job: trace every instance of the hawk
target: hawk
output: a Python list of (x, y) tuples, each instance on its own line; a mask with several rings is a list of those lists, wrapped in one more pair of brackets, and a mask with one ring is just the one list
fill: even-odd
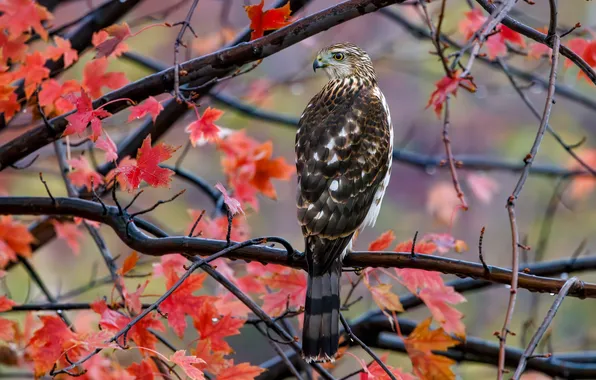
[(352, 43), (340, 43), (321, 49), (313, 63), (313, 70), (324, 69), (330, 80), (318, 94), (313, 97), (300, 118), (295, 147), (298, 180), (297, 189), (297, 215), (305, 240), (305, 254), (308, 265), (308, 283), (306, 299), (302, 349), (302, 355), (307, 362), (320, 362), (333, 361), (337, 353), (339, 340), (340, 281), (344, 256), (351, 248), (353, 238), (366, 226), (373, 226), (379, 213), (383, 196), (388, 185), (391, 171), (393, 134), (390, 113), (384, 96), (378, 86), (377, 79), (371, 60), (367, 53)]

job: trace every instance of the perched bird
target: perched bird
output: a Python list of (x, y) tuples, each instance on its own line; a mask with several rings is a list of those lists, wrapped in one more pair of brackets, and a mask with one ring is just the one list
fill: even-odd
[(340, 283), (343, 257), (351, 248), (353, 238), (364, 226), (374, 226), (391, 173), (393, 132), (390, 113), (384, 96), (378, 86), (377, 79), (371, 60), (367, 53), (350, 42), (332, 45), (320, 51), (313, 63), (313, 70), (324, 69), (330, 80), (318, 94), (313, 97), (300, 118), (295, 147), (298, 180), (297, 191), (297, 214), (305, 240), (305, 253), (308, 265), (308, 284), (305, 307), (302, 353), (307, 362), (333, 361), (338, 351), (339, 337)]

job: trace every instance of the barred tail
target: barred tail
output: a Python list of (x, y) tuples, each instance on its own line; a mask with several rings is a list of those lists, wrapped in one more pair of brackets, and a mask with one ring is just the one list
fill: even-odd
[(309, 274), (305, 308), (304, 324), (302, 344), (302, 355), (307, 362), (321, 362), (334, 361), (338, 350), (339, 338), (340, 283), (342, 265), (340, 260), (336, 260), (326, 273)]

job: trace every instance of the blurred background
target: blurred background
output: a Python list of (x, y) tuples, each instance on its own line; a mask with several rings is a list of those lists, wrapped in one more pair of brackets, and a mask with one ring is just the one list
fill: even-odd
[[(328, 81), (322, 72), (312, 73), (312, 61), (318, 50), (332, 43), (350, 41), (364, 48), (372, 58), (394, 122), (395, 147), (422, 159), (444, 156), (442, 121), (426, 106), (435, 83), (445, 75), (430, 42), (383, 14), (375, 13), (349, 21), (269, 57), (255, 70), (220, 84), (215, 91), (249, 105), (291, 118), (298, 118), (311, 97)], [(447, 256), (477, 262), (480, 229), (486, 227), (483, 249), (487, 264), (510, 267), (511, 258), (509, 217), (504, 206), (520, 175), (507, 170), (473, 171), (459, 168), (458, 172), (470, 210), (454, 212), (457, 202), (447, 167), (414, 165), (395, 159), (391, 180), (376, 227), (365, 230), (355, 244), (355, 250), (365, 250), (369, 243), (389, 228), (395, 232), (398, 242), (411, 239), (415, 233), (448, 233), (468, 243), (469, 249), (461, 254), (450, 252)], [(477, 61), (472, 71), (478, 90), (473, 94), (461, 89), (451, 103), (451, 141), (455, 157), (481, 158), (495, 162), (520, 163), (530, 149), (539, 124), (501, 71)], [(582, 191), (569, 191), (575, 184), (563, 184), (557, 188), (564, 190), (554, 203), (556, 210), (540, 260), (568, 258), (586, 239), (584, 254), (592, 254), (596, 199), (587, 182)], [(63, 240), (55, 240), (35, 253), (32, 263), (56, 295), (89, 283), (90, 276), (104, 277), (107, 273), (93, 242), (85, 232), (80, 255), (76, 257)], [(199, 37), (184, 36), (188, 49), (181, 48), (180, 62), (215, 51), (248, 25), (243, 6), (257, 1), (202, 0), (190, 23)], [(251, 237), (278, 234), (302, 250), (302, 236), (295, 217), (295, 177), (287, 181), (274, 180), (278, 200), (259, 197), (260, 211), (246, 213)], [(148, 219), (173, 234), (184, 234), (193, 221), (187, 209), (213, 211), (213, 204), (203, 193), (174, 177), (171, 189), (149, 189), (134, 205), (141, 210), (186, 188), (185, 195), (147, 215)], [(596, 310), (594, 302), (570, 298), (565, 301), (552, 327), (551, 346), (554, 352), (596, 349), (596, 330), (592, 318)], [(465, 314), (466, 333), (497, 342), (492, 333), (501, 329), (510, 291), (502, 285), (466, 295), (468, 302), (456, 307)], [(519, 230), (525, 244), (536, 248), (546, 211), (561, 179), (533, 174), (528, 180), (517, 203)], [(295, 128), (251, 118), (206, 97), (201, 102), (201, 110), (210, 105), (226, 111), (217, 125), (234, 130), (246, 129), (246, 134), (261, 142), (273, 141), (274, 157), (283, 157), (293, 166)], [(6, 170), (0, 173), (0, 191), (7, 195), (46, 196), (37, 174), (42, 170), (54, 196), (66, 195), (50, 145), (39, 152), (42, 158), (26, 171)], [(579, 151), (587, 156), (596, 146), (593, 121), (596, 109), (557, 95), (550, 123), (569, 145), (587, 138)], [(169, 67), (173, 64), (174, 41), (179, 28), (152, 28), (126, 41), (131, 51), (154, 59)], [(190, 149), (181, 166), (212, 184), (227, 182), (221, 166), (221, 153), (210, 144)], [(519, 346), (524, 323), (534, 311), (541, 321), (553, 298), (542, 294), (536, 302), (528, 291), (520, 290), (512, 327), (518, 336), (510, 336), (507, 344)], [(273, 355), (269, 347), (255, 330), (247, 326), (243, 334), (229, 339), (236, 352), (236, 361), (260, 363)], [(592, 2), (560, 2), (559, 23), (570, 27), (581, 21), (581, 37), (592, 40), (596, 6)], [(41, 300), (40, 293), (19, 266), (3, 278), (16, 302)], [(550, 135), (546, 135), (535, 163), (565, 168), (574, 166), (570, 157)], [(548, 3), (518, 3), (511, 15), (534, 28), (546, 27), (548, 20)], [(443, 31), (460, 44), (466, 41), (457, 26), (470, 8), (465, 0), (449, 0)], [(125, 17), (134, 32), (153, 22), (144, 16), (157, 14), (169, 5), (162, 1), (147, 0)], [(510, 66), (543, 78), (548, 77), (549, 61), (511, 53), (504, 58)], [(577, 76), (577, 68), (562, 68), (557, 82), (590, 99), (596, 99), (594, 85)], [(141, 123), (126, 123), (127, 110), (105, 121), (103, 125), (117, 143)], [(131, 82), (152, 72), (126, 58), (110, 59), (109, 71), (123, 71)], [(189, 111), (161, 140), (173, 145), (185, 145), (189, 137), (184, 128), (197, 117)], [(53, 24), (58, 26), (88, 11), (88, 2), (76, 1), (60, 7)], [(464, 380), (494, 375), (496, 367), (465, 363), (454, 369)], [(390, 6), (390, 10), (415, 26), (427, 30), (415, 5)], [(100, 228), (120, 263), (130, 252), (106, 226)], [(363, 285), (355, 291), (365, 299), (350, 308), (348, 318), (376, 308)], [(60, 79), (80, 79), (84, 65), (95, 53), (87, 52)], [(110, 293), (111, 285), (94, 288), (70, 301), (92, 301)], [(546, 91), (538, 84), (525, 91), (541, 112)], [(315, 0), (295, 16), (306, 16), (338, 2)], [(346, 356), (334, 371), (340, 377), (358, 368), (358, 363)], [(167, 14), (165, 21), (172, 23), (185, 19), (189, 1)], [(22, 134), (27, 123), (25, 118), (21, 124), (0, 134), (0, 144)], [(391, 353), (388, 363), (408, 370), (412, 368), (406, 354)], [(422, 306), (404, 315), (420, 321), (431, 314)], [(151, 295), (164, 293), (163, 281), (152, 281), (145, 293)], [(143, 257), (138, 272), (149, 271), (154, 258)], [(439, 2), (429, 3), (429, 10), (436, 18)], [(523, 260), (534, 261), (537, 252), (530, 249)], [(582, 273), (581, 280), (596, 281), (596, 275)], [(133, 358), (136, 353), (122, 353), (123, 364)], [(173, 333), (168, 336), (180, 347), (186, 347)], [(184, 149), (180, 149), (168, 163), (173, 165)], [(247, 345), (254, 347), (258, 338), (260, 350), (242, 348)], [(122, 191), (123, 204), (132, 196)], [(271, 6), (272, 1), (265, 1), (265, 10)], [(208, 282), (207, 291), (216, 285)], [(96, 159), (104, 161), (99, 151)]]

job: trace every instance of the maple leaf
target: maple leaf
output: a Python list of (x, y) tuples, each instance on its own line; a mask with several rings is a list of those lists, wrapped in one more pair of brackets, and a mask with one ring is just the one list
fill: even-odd
[(74, 217), (74, 221), (77, 226), (79, 226), (83, 221), (88, 224), (92, 227), (96, 229), (99, 229), (101, 225), (101, 223), (99, 222), (81, 218), (82, 217)]
[(187, 376), (194, 380), (200, 380), (205, 379), (203, 372), (193, 365), (203, 363), (205, 361), (195, 356), (187, 356), (185, 350), (179, 350), (170, 356), (169, 360), (181, 367)]
[(144, 140), (141, 147), (137, 153), (136, 164), (124, 165), (119, 166), (117, 172), (123, 174), (131, 190), (137, 189), (143, 180), (153, 187), (168, 187), (171, 181), (171, 177), (174, 173), (172, 170), (159, 167), (158, 164), (170, 158), (178, 148), (162, 143), (160, 143), (153, 147), (151, 145), (151, 136), (149, 135)]
[(111, 38), (108, 38), (103, 41), (95, 46), (97, 51), (95, 58), (107, 57), (108, 56), (115, 52), (118, 47), (124, 40), (132, 35), (132, 33), (126, 22), (121, 25), (116, 24), (104, 29), (105, 31)]
[(103, 182), (102, 176), (93, 169), (87, 159), (83, 155), (78, 157), (67, 161), (68, 163), (74, 170), (68, 173), (68, 176), (74, 186), (85, 186), (89, 192), (90, 191), (99, 187)]
[(139, 254), (135, 251), (133, 251), (124, 261), (124, 262), (121, 268), (117, 270), (117, 273), (123, 276), (130, 272), (136, 265), (139, 259)]
[(209, 340), (214, 351), (222, 351), (226, 353), (231, 353), (232, 349), (224, 339), (226, 337), (240, 334), (240, 328), (244, 325), (245, 321), (241, 319), (232, 318), (230, 313), (222, 317), (212, 303), (204, 302), (198, 312), (198, 316), (193, 319), (193, 323), (200, 335), (200, 340)]
[[(94, 47), (96, 47), (107, 41), (110, 37), (109, 33), (105, 30), (100, 30), (99, 32), (93, 33), (92, 38), (92, 43)], [(129, 48), (127, 44), (123, 42), (120, 42), (111, 53), (110, 55), (114, 57), (118, 57), (129, 50)]]
[(68, 245), (76, 256), (80, 253), (80, 244), (79, 240), (83, 237), (83, 233), (78, 229), (76, 224), (67, 222), (63, 223), (52, 219), (52, 223), (56, 232), (58, 238), (65, 240)]
[(67, 116), (66, 119), (68, 124), (62, 136), (67, 136), (75, 133), (80, 134), (86, 129), (88, 124), (91, 124), (92, 131), (91, 140), (95, 142), (102, 133), (101, 122), (100, 118), (111, 116), (112, 114), (100, 108), (94, 110), (91, 100), (86, 92), (82, 89), (80, 97), (70, 96), (69, 97), (76, 106), (77, 111), (73, 114)]
[[(0, 340), (8, 342), (13, 342), (15, 339), (15, 334), (17, 326), (15, 322), (4, 318), (0, 318)], [(5, 296), (0, 296), (0, 313), (5, 312), (12, 309), (12, 307), (17, 304)]]
[(199, 369), (210, 372), (214, 374), (217, 374), (229, 366), (230, 360), (225, 359), (225, 353), (220, 351), (214, 352), (211, 348), (211, 344), (209, 340), (200, 340), (197, 342), (197, 346), (193, 353), (197, 358), (203, 359), (204, 363), (200, 363), (196, 365)]
[(75, 92), (80, 92), (81, 90), (80, 84), (75, 80), (69, 80), (61, 84), (56, 79), (48, 79), (42, 83), (40, 92), (38, 94), (39, 104), (44, 108), (44, 112), (46, 115), (55, 114), (57, 115), (68, 112), (75, 109), (75, 105), (63, 96)]
[(273, 289), (281, 289), (277, 292), (263, 295), (261, 297), (264, 301), (263, 310), (273, 316), (277, 316), (285, 312), (288, 306), (291, 308), (297, 308), (302, 306), (305, 298), (307, 285), (306, 274), (302, 271), (292, 269), (292, 270), (282, 273), (274, 273), (269, 277), (262, 278), (262, 282)]
[(368, 283), (367, 286), (371, 293), (374, 301), (378, 305), (381, 310), (387, 310), (397, 312), (403, 312), (404, 310), (399, 298), (395, 293), (391, 292), (392, 284), (379, 284), (375, 286), (370, 286)]
[(127, 84), (128, 82), (124, 73), (120, 72), (116, 72), (106, 73), (108, 62), (106, 57), (102, 57), (88, 62), (85, 66), (83, 72), (83, 87), (88, 91), (92, 98), (99, 98), (102, 94), (101, 87), (107, 87), (113, 90), (117, 89)]
[(208, 107), (200, 117), (196, 106), (193, 106), (196, 114), (197, 120), (192, 122), (186, 127), (185, 131), (190, 134), (189, 138), (193, 146), (200, 145), (204, 142), (210, 142), (208, 141), (216, 142), (219, 138), (220, 127), (214, 124), (223, 114), (225, 112), (214, 108)]
[(395, 239), (395, 236), (392, 230), (388, 230), (380, 235), (377, 239), (370, 243), (369, 247), (368, 248), (369, 251), (381, 251), (386, 250)]
[(145, 359), (139, 363), (134, 363), (125, 369), (127, 372), (135, 377), (135, 380), (152, 380), (155, 378), (154, 373), (157, 373), (158, 371), (153, 361), (149, 359)]
[[(528, 58), (539, 59), (546, 56), (550, 56), (551, 54), (552, 49), (548, 46), (544, 44), (536, 42), (529, 45), (528, 52)], [(567, 60), (566, 63), (564, 64), (567, 64)]]
[(116, 161), (118, 157), (117, 147), (106, 131), (104, 139), (100, 139), (95, 146), (99, 149), (106, 151), (106, 157), (105, 155), (106, 162), (112, 161)]
[(189, 261), (183, 256), (179, 254), (170, 254), (161, 256), (159, 263), (153, 263), (153, 274), (154, 278), (165, 277), (167, 272), (171, 270), (180, 275), (186, 271), (185, 266)]
[(273, 151), (273, 146), (271, 140), (260, 145), (253, 139), (246, 137), (243, 131), (231, 134), (219, 144), (219, 149), (225, 153), (222, 163), (225, 173), (229, 176), (231, 185), (235, 190), (236, 197), (242, 202), (250, 203), (257, 200), (245, 199), (239, 191), (241, 184), (252, 187), (271, 199), (276, 199), (276, 192), (271, 179), (274, 178), (288, 180), (295, 171), (295, 167), (286, 163), (284, 158), (271, 159)]
[(39, 34), (45, 42), (49, 36), (42, 24), (42, 21), (52, 20), (53, 16), (45, 7), (32, 0), (7, 0), (0, 3), (0, 11), (2, 15), (0, 17), (0, 27), (7, 30), (9, 35), (16, 36), (20, 35), (33, 29), (38, 34)]
[(432, 351), (445, 351), (450, 347), (460, 343), (446, 334), (442, 328), (430, 330), (431, 319), (427, 318), (426, 320), (420, 323), (404, 341), (408, 353), (415, 369), (420, 372), (423, 378), (455, 379), (455, 375), (450, 368), (456, 361), (432, 353)]
[(441, 181), (434, 184), (429, 190), (426, 206), (427, 211), (434, 217), (437, 222), (446, 226), (451, 226), (455, 221), (457, 217), (457, 210), (459, 210), (461, 206), (460, 200), (457, 196), (452, 183), (447, 181)]
[(264, 31), (275, 30), (281, 28), (290, 24), (292, 22), (289, 19), (291, 14), (290, 3), (288, 3), (284, 6), (280, 8), (272, 9), (263, 12), (264, 0), (261, 0), (260, 4), (255, 5), (245, 6), (245, 10), (250, 20), (250, 28), (252, 29), (251, 40), (259, 38), (264, 35)]
[(136, 160), (128, 156), (122, 158), (118, 164), (116, 168), (112, 169), (105, 177), (105, 183), (109, 184), (113, 184), (115, 177), (118, 184), (122, 190), (132, 190), (129, 185), (125, 177), (121, 175), (118, 175), (120, 168), (126, 166), (136, 166), (137, 163)]
[(229, 212), (233, 215), (240, 213), (244, 214), (244, 212), (239, 201), (236, 199), (230, 196), (225, 188), (222, 184), (218, 182), (215, 186), (216, 189), (220, 191), (223, 195), (224, 199), (224, 202), (228, 208)]
[(456, 70), (451, 76), (445, 76), (435, 84), (436, 88), (432, 93), (427, 104), (426, 108), (428, 108), (432, 105), (436, 115), (440, 118), (444, 103), (450, 95), (456, 96), (457, 89), (461, 86), (472, 92), (475, 92), (476, 87), (470, 78), (461, 78), (459, 75), (460, 71)]
[(13, 221), (12, 216), (8, 215), (9, 216), (0, 216), (0, 268), (5, 267), (8, 262), (17, 260), (17, 254), (27, 257), (31, 257), (31, 245), (35, 240), (33, 236), (28, 230), (27, 226), (16, 221)]
[(21, 62), (25, 59), (28, 48), (26, 41), (30, 38), (26, 35), (9, 36), (5, 33), (0, 33), (0, 48), (2, 52), (2, 58), (0, 61), (2, 64), (6, 64), (9, 59), (13, 63), (17, 63)]
[(78, 60), (78, 52), (74, 49), (72, 49), (71, 42), (58, 36), (55, 36), (54, 39), (56, 46), (49, 46), (45, 52), (45, 58), (55, 61), (59, 60), (63, 56), (64, 58), (64, 68), (68, 67)]
[(17, 77), (24, 78), (25, 88), (25, 93), (27, 98), (31, 97), (43, 80), (49, 78), (50, 70), (45, 65), (46, 60), (40, 52), (35, 52), (26, 56), (24, 65), (20, 67), (16, 74)]
[(231, 361), (231, 366), (220, 371), (217, 376), (215, 380), (253, 380), (259, 375), (265, 371), (265, 369), (257, 366), (252, 366), (250, 363), (246, 362), (235, 365), (233, 365), (233, 361)]
[(460, 240), (456, 240), (452, 235), (445, 233), (439, 234), (434, 233), (430, 234), (426, 234), (422, 239), (426, 244), (431, 243), (435, 244), (436, 250), (440, 253), (445, 253), (453, 249), (457, 252), (460, 253), (467, 250), (467, 245), (464, 241)]
[[(152, 329), (159, 331), (165, 331), (163, 324), (152, 316), (146, 316), (133, 326), (127, 334), (128, 338), (134, 341), (137, 346), (154, 350), (157, 342), (157, 338), (147, 330)], [(105, 300), (100, 300), (92, 303), (90, 308), (101, 316), (99, 324), (101, 328), (113, 333), (116, 333), (126, 327), (131, 320), (131, 318), (114, 310), (109, 309), (106, 304)], [(119, 343), (122, 345), (124, 344), (122, 337)]]
[(21, 110), (21, 106), (17, 99), (17, 94), (12, 92), (7, 99), (0, 100), (0, 113), (4, 115), (5, 122), (10, 121), (15, 114)]
[(162, 104), (153, 97), (149, 96), (145, 101), (138, 105), (131, 108), (131, 112), (128, 118), (129, 123), (135, 119), (138, 119), (143, 117), (148, 114), (150, 114), (154, 123), (155, 123), (156, 119), (159, 114), (163, 109)]
[(456, 304), (467, 301), (461, 294), (456, 292), (451, 286), (445, 286), (441, 288), (423, 289), (417, 294), (424, 302), (431, 312), (435, 320), (440, 323), (442, 328), (448, 333), (454, 333), (459, 336), (465, 336), (465, 326), (461, 321), (463, 314), (448, 304)]
[[(185, 315), (190, 315), (196, 317), (204, 303), (214, 301), (216, 297), (208, 296), (196, 296), (192, 294), (201, 288), (207, 274), (203, 273), (201, 274), (191, 274), (160, 306), (160, 310), (168, 315), (168, 324), (178, 336), (182, 337), (186, 328), (186, 324)], [(166, 286), (168, 290), (179, 280), (179, 276), (173, 267), (165, 267)]]
[(77, 337), (57, 315), (39, 316), (42, 326), (34, 332), (27, 345), (26, 351), (29, 357), (33, 362), (35, 375), (40, 376), (51, 370), (54, 365), (62, 356), (62, 354), (74, 345)]
[[(360, 376), (360, 380), (389, 380), (390, 378), (382, 367), (378, 363), (377, 361), (373, 361), (371, 365), (367, 367), (365, 372), (361, 372)], [(388, 354), (383, 354), (380, 358), (392, 374), (399, 380), (413, 380), (415, 379), (412, 375), (405, 373), (399, 368), (395, 368), (387, 364), (386, 363)]]
[(499, 189), (499, 184), (492, 178), (486, 175), (472, 173), (468, 173), (467, 177), (466, 177), (468, 185), (476, 197), (482, 202), (486, 204), (489, 204), (495, 194)]
[(123, 278), (119, 278), (125, 303), (130, 311), (135, 315), (140, 313), (142, 309), (142, 305), (140, 299), (142, 294), (149, 283), (149, 279), (143, 284), (138, 284), (136, 292), (129, 292), (122, 279)]

